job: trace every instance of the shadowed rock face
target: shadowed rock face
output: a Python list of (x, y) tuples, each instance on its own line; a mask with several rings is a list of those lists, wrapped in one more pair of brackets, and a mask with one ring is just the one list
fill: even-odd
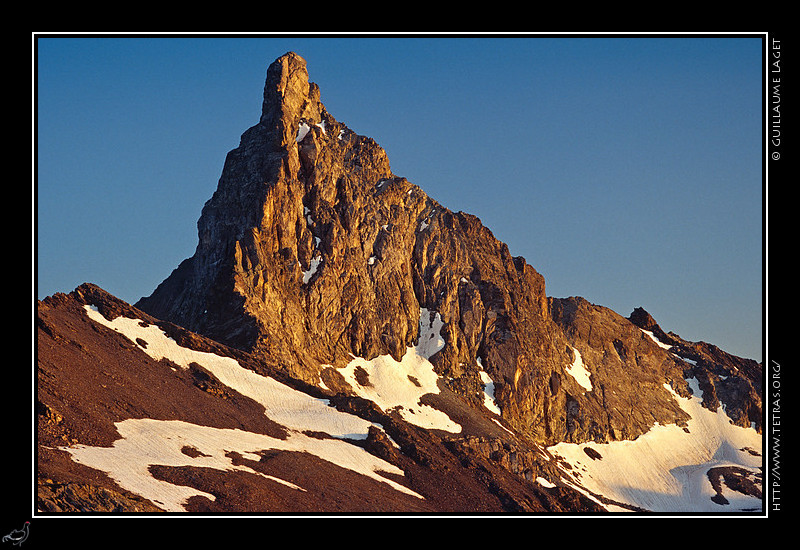
[(763, 428), (762, 394), (763, 388), (763, 372), (762, 365), (754, 360), (738, 357), (725, 352), (714, 345), (704, 342), (691, 342), (683, 339), (673, 332), (665, 332), (652, 317), (642, 308), (636, 308), (629, 317), (630, 321), (643, 329), (651, 332), (661, 341), (670, 346), (671, 353), (682, 360), (685, 378), (696, 378), (703, 393), (703, 405), (712, 411), (723, 405), (726, 413), (737, 426), (752, 427), (761, 432)]
[(592, 440), (599, 441), (633, 439), (649, 430), (655, 422), (663, 424), (684, 424), (689, 418), (664, 388), (666, 382), (681, 395), (688, 395), (689, 390), (683, 376), (684, 370), (682, 361), (670, 355), (649, 336), (627, 319), (609, 309), (589, 303), (584, 298), (552, 299), (553, 318), (563, 329), (572, 346), (580, 353), (582, 361), (590, 367), (592, 389), (571, 405), (568, 429), (573, 441)]
[[(450, 390), (475, 407), (482, 403), (481, 367), (491, 378), (504, 420), (537, 443), (635, 438), (656, 422), (683, 422), (685, 416), (662, 384), (669, 383), (680, 393), (688, 392), (683, 376), (686, 364), (653, 342), (632, 321), (579, 299), (547, 300), (544, 278), (521, 257), (514, 257), (475, 216), (448, 210), (406, 179), (392, 173), (385, 151), (374, 140), (357, 134), (330, 115), (320, 100), (320, 89), (310, 81), (304, 58), (289, 52), (268, 66), (260, 121), (242, 134), (239, 146), (228, 153), (216, 191), (204, 207), (198, 223), (199, 241), (194, 255), (185, 261), (150, 295), (135, 305), (147, 313), (279, 364), (291, 376), (313, 384), (337, 385), (336, 369), (347, 364), (353, 356), (371, 358), (388, 353), (398, 360), (417, 339), (421, 307), (440, 314), (445, 346), (430, 359)], [(569, 372), (579, 353), (594, 385), (589, 391)]]

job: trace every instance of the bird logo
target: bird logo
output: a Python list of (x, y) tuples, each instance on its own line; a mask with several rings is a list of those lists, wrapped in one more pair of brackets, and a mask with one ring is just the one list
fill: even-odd
[(20, 546), (27, 538), (29, 534), (29, 530), (30, 522), (26, 521), (21, 529), (15, 529), (8, 534), (2, 537), (2, 542), (10, 542), (15, 545)]

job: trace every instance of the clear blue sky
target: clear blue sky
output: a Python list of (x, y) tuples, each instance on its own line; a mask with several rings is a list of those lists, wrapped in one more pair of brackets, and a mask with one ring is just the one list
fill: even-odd
[(762, 360), (762, 45), (760, 37), (624, 37), (321, 38), (263, 37), (146, 38), (142, 37), (42, 38), (36, 41), (36, 178), (35, 293), (39, 298), (91, 281), (130, 303), (150, 293), (180, 262), (194, 253), (200, 209), (215, 191), (226, 153), (237, 146), (241, 134), (259, 119), (266, 67), (290, 49), (302, 55), (330, 113), (356, 132), (373, 138), (386, 150), (394, 173), (410, 180), (448, 208), (472, 213), (545, 277), (548, 296), (580, 296), (627, 316), (638, 305), (648, 310), (663, 327), (687, 339), (709, 341), (734, 354)]

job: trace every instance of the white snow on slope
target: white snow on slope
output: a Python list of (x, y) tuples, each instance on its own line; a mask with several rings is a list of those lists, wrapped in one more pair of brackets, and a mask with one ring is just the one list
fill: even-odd
[(642, 329), (640, 329), (640, 330), (652, 339), (656, 344), (664, 349), (670, 350), (673, 347), (660, 341), (653, 333), (653, 332)]
[[(151, 465), (199, 467), (229, 471), (238, 470), (252, 473), (299, 490), (305, 489), (273, 476), (267, 476), (244, 465), (234, 465), (228, 454), (235, 451), (245, 458), (257, 461), (261, 458), (258, 452), (268, 450), (307, 452), (328, 461), (390, 485), (396, 489), (421, 498), (407, 488), (379, 475), (378, 470), (403, 475), (402, 471), (358, 447), (335, 439), (318, 439), (296, 432), (284, 440), (236, 429), (222, 429), (183, 422), (148, 419), (129, 419), (115, 424), (121, 436), (111, 447), (95, 447), (76, 445), (64, 449), (71, 454), (75, 462), (106, 472), (122, 487), (144, 497), (161, 506), (167, 511), (182, 512), (187, 499), (198, 495), (214, 500), (215, 496), (191, 487), (176, 485), (154, 478), (149, 471)], [(180, 450), (186, 446), (194, 447), (204, 454), (191, 458)]]
[(302, 392), (293, 389), (271, 378), (241, 367), (236, 360), (211, 353), (197, 351), (182, 347), (155, 325), (141, 326), (139, 320), (122, 317), (118, 317), (112, 322), (107, 321), (97, 310), (87, 307), (87, 312), (92, 319), (121, 333), (135, 343), (138, 337), (148, 343), (146, 347), (138, 346), (155, 360), (166, 358), (185, 369), (193, 362), (200, 364), (210, 372), (223, 384), (263, 405), (267, 416), (274, 421), (288, 428), (299, 431), (313, 429), (327, 433), (334, 437), (359, 439), (366, 438), (368, 429), (371, 423), (356, 416), (340, 412), (329, 406), (327, 400), (314, 398)]
[(499, 415), (502, 414), (494, 399), (494, 383), (486, 371), (480, 371), (480, 379), (484, 386), (484, 406), (489, 410)]
[[(731, 491), (724, 493), (730, 504), (721, 506), (710, 499), (715, 493), (707, 476), (708, 469), (718, 466), (737, 466), (756, 472), (762, 465), (762, 437), (753, 428), (744, 428), (733, 425), (721, 406), (715, 413), (701, 406), (702, 394), (694, 378), (690, 382), (694, 395), (689, 398), (681, 398), (665, 384), (683, 409), (692, 417), (688, 424), (689, 434), (676, 425), (656, 425), (647, 433), (632, 441), (617, 441), (604, 444), (593, 443), (581, 444), (562, 443), (548, 448), (550, 452), (563, 458), (581, 475), (576, 480), (588, 490), (615, 500), (657, 512), (723, 512), (747, 509), (761, 509), (761, 500)], [(592, 459), (582, 450), (589, 446), (601, 455), (602, 459)], [(747, 451), (748, 447), (760, 455), (755, 457)]]
[(545, 487), (550, 488), (554, 488), (557, 486), (543, 477), (536, 477), (536, 482)]
[(302, 141), (310, 130), (309, 125), (305, 122), (301, 122), (298, 128), (298, 132), (296, 137), (296, 141), (298, 142)]
[[(298, 128), (298, 132), (296, 136), (296, 141), (298, 142), (302, 141), (311, 129), (311, 128), (307, 122), (304, 121), (299, 124)], [(320, 128), (323, 134), (326, 133), (325, 121), (321, 121), (320, 123), (316, 123), (313, 125)], [(342, 133), (341, 131), (338, 138), (341, 139)]]
[[(397, 410), (406, 421), (425, 428), (439, 429), (460, 434), (462, 427), (453, 421), (444, 413), (428, 405), (420, 404), (420, 400), (424, 394), (438, 394), (440, 390), (437, 385), (438, 377), (428, 359), (445, 345), (440, 333), (443, 324), (438, 312), (432, 316), (429, 310), (421, 307), (420, 318), (420, 334), (417, 346), (408, 347), (401, 361), (397, 361), (389, 354), (379, 356), (371, 360), (355, 357), (347, 366), (339, 371), (358, 395), (374, 402), (385, 411)], [(368, 379), (364, 386), (359, 383), (357, 374), (359, 370), (366, 372)]]
[(476, 357), (476, 361), (481, 370), (480, 370), (479, 375), (484, 387), (484, 400), (483, 402), (485, 407), (492, 412), (496, 413), (497, 415), (501, 415), (501, 411), (494, 398), (494, 382), (486, 371), (483, 370), (482, 362), (480, 357)]
[(583, 362), (580, 352), (576, 348), (572, 348), (574, 355), (574, 359), (572, 364), (566, 370), (578, 383), (580, 385), (588, 391), (592, 391), (592, 386), (590, 378), (591, 374), (588, 370)]
[[(93, 307), (87, 306), (86, 311), (90, 318), (121, 333), (135, 343), (138, 337), (148, 343), (146, 347), (138, 346), (155, 360), (166, 358), (185, 369), (193, 362), (200, 364), (226, 385), (263, 405), (267, 417), (291, 430), (287, 440), (276, 439), (265, 435), (196, 425), (185, 422), (147, 419), (130, 419), (115, 424), (122, 438), (114, 442), (112, 447), (92, 447), (81, 445), (65, 447), (75, 461), (106, 472), (122, 487), (160, 504), (170, 511), (183, 511), (184, 500), (194, 495), (212, 496), (188, 487), (179, 487), (153, 478), (147, 469), (152, 464), (202, 466), (226, 470), (247, 468), (243, 466), (234, 467), (225, 453), (233, 450), (258, 461), (257, 451), (270, 449), (304, 451), (345, 468), (388, 484), (395, 489), (420, 498), (418, 494), (395, 482), (380, 475), (380, 471), (402, 475), (403, 471), (340, 438), (365, 439), (371, 423), (328, 406), (327, 400), (317, 399), (240, 366), (234, 359), (183, 348), (154, 325), (142, 326), (139, 320), (119, 317), (110, 322)], [(189, 457), (179, 451), (186, 445), (194, 446), (209, 457)], [(305, 430), (328, 433), (336, 439), (315, 439), (300, 433)]]
[(309, 281), (317, 271), (320, 264), (322, 260), (322, 256), (317, 256), (311, 260), (308, 270), (303, 271), (303, 284), (307, 284)]

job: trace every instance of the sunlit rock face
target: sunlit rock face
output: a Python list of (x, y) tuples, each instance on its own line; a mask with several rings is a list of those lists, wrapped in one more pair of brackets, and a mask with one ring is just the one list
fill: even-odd
[[(368, 360), (387, 355), (399, 362), (418, 341), (421, 309), (439, 314), (444, 345), (428, 359), (449, 388), (475, 407), (481, 407), (486, 375), (494, 388), (494, 399), (507, 421), (536, 442), (619, 440), (638, 437), (655, 422), (685, 422), (686, 415), (662, 385), (665, 381), (683, 396), (688, 392), (683, 374), (688, 363), (652, 341), (630, 320), (580, 299), (547, 299), (544, 278), (521, 257), (514, 257), (475, 216), (449, 210), (406, 179), (392, 173), (386, 152), (372, 139), (357, 134), (326, 111), (318, 86), (310, 81), (305, 59), (289, 52), (268, 66), (260, 121), (242, 134), (240, 146), (228, 153), (216, 191), (204, 207), (198, 223), (199, 240), (195, 254), (180, 265), (151, 295), (135, 305), (152, 314), (227, 344), (264, 356), (294, 376), (310, 383), (340, 387), (341, 371), (354, 357)], [(594, 385), (589, 391), (568, 371), (579, 356)], [(757, 398), (759, 391), (728, 383), (733, 392)], [(742, 424), (756, 414), (731, 412)], [(761, 411), (758, 403), (735, 410)]]
[(564, 432), (565, 392), (540, 392), (555, 371), (560, 372), (571, 360), (565, 340), (550, 319), (543, 277), (522, 258), (513, 256), (476, 217), (446, 209), (406, 179), (392, 173), (386, 153), (374, 140), (357, 134), (330, 115), (320, 100), (320, 90), (309, 81), (305, 60), (292, 52), (276, 60), (268, 69), (260, 121), (242, 135), (240, 146), (228, 154), (216, 192), (205, 206), (198, 224), (199, 242), (194, 256), (184, 261), (150, 296), (138, 301), (137, 308), (225, 343), (264, 355), (300, 379), (335, 384), (340, 377), (335, 368), (346, 366), (353, 357), (371, 359), (386, 354), (398, 361), (418, 342), (421, 307), (440, 314), (445, 345), (429, 359), (453, 390), (478, 407), (483, 401), (482, 371), (494, 379), (496, 399), (508, 420), (538, 439), (560, 439)]

